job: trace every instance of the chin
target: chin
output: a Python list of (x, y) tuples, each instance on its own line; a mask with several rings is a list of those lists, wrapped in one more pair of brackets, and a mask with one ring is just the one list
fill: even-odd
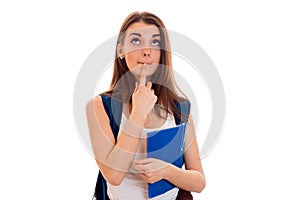
[[(130, 69), (131, 74), (135, 75), (133, 76), (138, 76), (139, 77), (141, 72), (140, 69), (135, 70), (135, 69), (131, 70)], [(149, 71), (151, 70), (146, 70), (146, 77), (152, 76), (156, 71), (157, 70), (153, 70)]]

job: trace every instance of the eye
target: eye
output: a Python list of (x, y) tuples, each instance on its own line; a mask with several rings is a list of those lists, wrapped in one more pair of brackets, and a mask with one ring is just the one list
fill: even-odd
[(131, 43), (136, 44), (141, 44), (141, 41), (137, 38), (133, 38), (131, 41)]
[(152, 41), (152, 45), (156, 46), (160, 46), (160, 41), (156, 39)]

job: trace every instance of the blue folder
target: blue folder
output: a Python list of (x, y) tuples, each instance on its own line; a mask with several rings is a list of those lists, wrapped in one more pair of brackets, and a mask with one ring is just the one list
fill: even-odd
[[(184, 145), (185, 141), (186, 123), (181, 124), (174, 127), (161, 130), (157, 131), (149, 132), (147, 135), (147, 158), (154, 158), (162, 160), (172, 164), (180, 168), (182, 167), (183, 163)], [(174, 188), (175, 186), (169, 182), (163, 179), (152, 184), (148, 182), (148, 194), (149, 198), (152, 198), (162, 194)]]

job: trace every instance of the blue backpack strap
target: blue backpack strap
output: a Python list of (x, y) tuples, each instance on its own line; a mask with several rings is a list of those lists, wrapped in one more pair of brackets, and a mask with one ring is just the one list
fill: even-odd
[(103, 94), (101, 96), (104, 107), (107, 114), (110, 120), (110, 126), (114, 135), (115, 139), (116, 140), (117, 140), (117, 136), (119, 131), (119, 127), (121, 120), (123, 105), (123, 103), (110, 96)]
[[(180, 118), (178, 118), (174, 115), (176, 125), (178, 125), (182, 123), (184, 123), (188, 121), (188, 119), (190, 112), (190, 102), (189, 100), (185, 100), (181, 103), (177, 102), (175, 102), (175, 104), (177, 108), (180, 113)], [(182, 167), (184, 163), (184, 157), (183, 155), (184, 151), (183, 151), (181, 156), (172, 164), (175, 164), (176, 166), (180, 166)]]
[[(175, 117), (175, 121), (177, 125), (188, 121), (188, 119), (190, 112), (190, 101), (188, 100), (183, 101), (185, 102), (179, 103), (175, 103), (177, 108), (180, 112), (180, 114), (181, 118), (179, 119)], [(185, 200), (192, 200), (193, 198), (193, 197), (190, 191), (187, 191), (180, 188), (177, 195), (176, 200), (184, 199)], [(184, 159), (181, 161), (180, 161), (183, 165)]]
[(180, 112), (181, 117), (180, 119), (176, 117), (174, 117), (175, 119), (176, 125), (178, 125), (184, 122), (187, 122), (188, 120), (188, 119), (190, 112), (190, 101), (188, 100), (186, 100), (181, 103), (175, 102), (175, 104), (177, 108)]
[[(123, 106), (122, 102), (118, 101), (110, 96), (109, 95), (101, 94), (101, 98), (106, 112), (110, 120), (110, 125), (116, 141), (118, 135), (120, 122), (121, 121), (122, 107)], [(106, 181), (103, 176), (99, 170), (98, 176), (95, 189), (94, 197), (98, 200), (109, 200), (109, 198), (107, 194), (107, 188)]]

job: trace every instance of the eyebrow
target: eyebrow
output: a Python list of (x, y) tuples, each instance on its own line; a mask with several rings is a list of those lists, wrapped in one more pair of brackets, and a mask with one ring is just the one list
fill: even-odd
[[(141, 37), (142, 35), (139, 33), (130, 33), (129, 36), (134, 35)], [(152, 38), (160, 36), (160, 34), (155, 34), (151, 36), (153, 37)]]
[(133, 35), (137, 35), (137, 36), (141, 37), (141, 34), (137, 33), (130, 33), (129, 36)]

